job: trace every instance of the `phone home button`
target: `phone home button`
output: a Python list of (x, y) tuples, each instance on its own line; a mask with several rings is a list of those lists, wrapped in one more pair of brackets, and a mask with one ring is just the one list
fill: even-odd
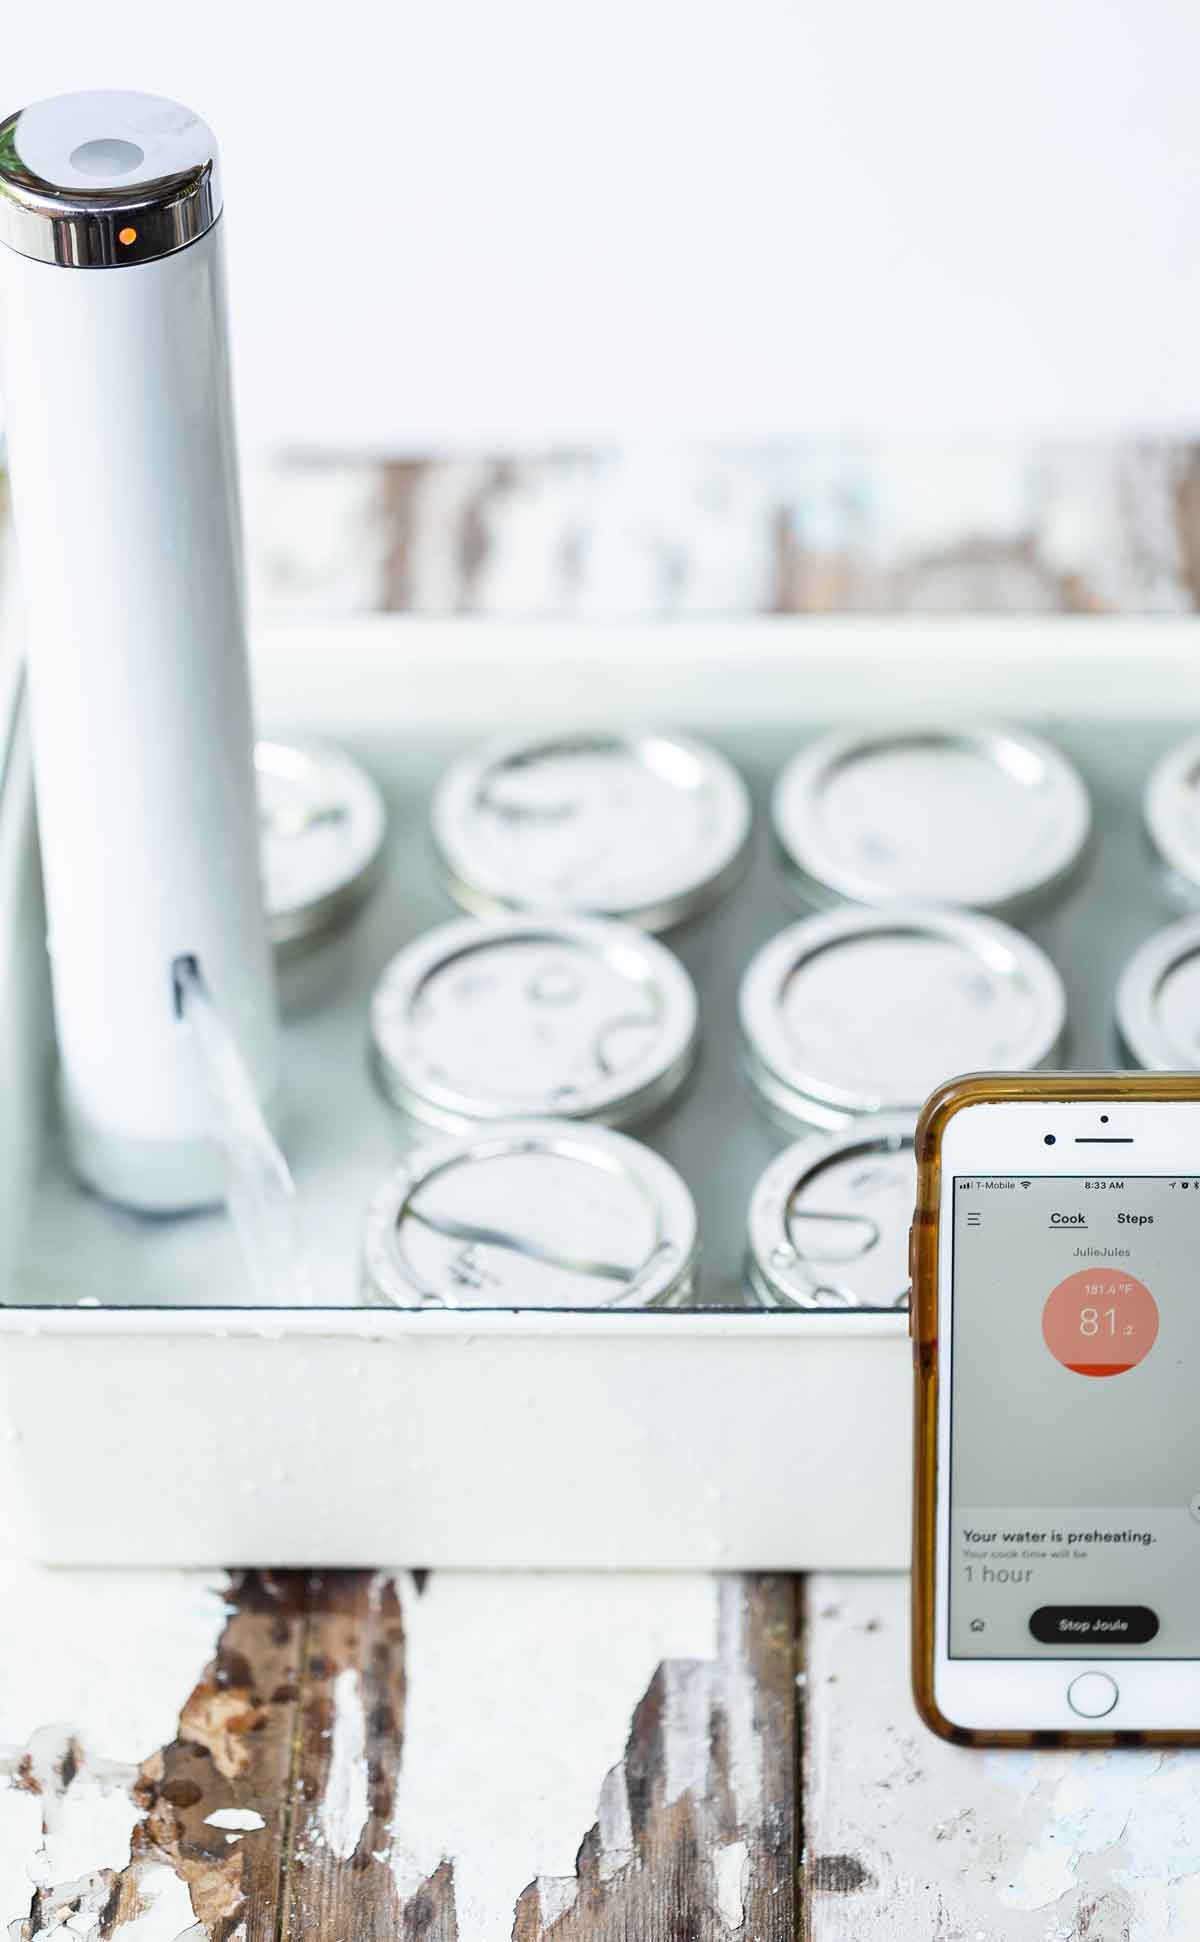
[(1109, 1675), (1095, 1670), (1077, 1676), (1068, 1686), (1067, 1697), (1069, 1705), (1081, 1717), (1092, 1719), (1104, 1717), (1114, 1709), (1119, 1696), (1117, 1684)]

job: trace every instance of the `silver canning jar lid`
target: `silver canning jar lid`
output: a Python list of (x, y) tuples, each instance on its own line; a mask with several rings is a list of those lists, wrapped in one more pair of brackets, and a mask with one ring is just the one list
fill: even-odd
[(736, 769), (715, 749), (681, 734), (649, 730), (626, 733), (584, 733), (498, 740), (465, 755), (447, 771), (430, 809), (433, 835), (452, 895), (466, 908), (487, 916), (512, 911), (576, 912), (627, 919), (650, 931), (667, 929), (715, 902), (730, 887), (745, 860), (752, 819), (748, 790)]
[(258, 741), (255, 752), (264, 896), (272, 940), (279, 946), (293, 946), (338, 926), (366, 897), (378, 877), (388, 819), (382, 793), (373, 779), (359, 763), (332, 745), (311, 740), (292, 743), (267, 739)]
[(911, 1115), (881, 1115), (854, 1132), (822, 1139), (806, 1138), (791, 1145), (770, 1164), (754, 1189), (749, 1210), (747, 1276), (751, 1295), (764, 1307), (891, 1311), (907, 1309), (909, 1294), (908, 1239), (916, 1192), (914, 1125)]
[(510, 1123), (419, 1149), (382, 1184), (367, 1207), (364, 1230), (363, 1289), (367, 1302), (411, 1307), (592, 1310), (672, 1307), (686, 1302), (692, 1290), (698, 1243), (696, 1211), (689, 1191), (674, 1169), (639, 1142), (605, 1129), (534, 1119)]
[(1165, 867), (1170, 887), (1179, 900), (1195, 903), (1200, 900), (1200, 736), (1194, 736), (1172, 747), (1155, 765), (1146, 782), (1143, 797), (1143, 818), (1149, 839)]
[(584, 918), (527, 919), (487, 922), (465, 919), (441, 925), (403, 949), (383, 971), (371, 1000), (370, 1027), (376, 1070), (391, 1100), (417, 1116), (457, 1130), (479, 1121), (548, 1116), (626, 1124), (644, 1117), (674, 1095), (688, 1074), (697, 1044), (697, 1000), (690, 977), (670, 951), (631, 926)]
[(1120, 977), (1116, 998), (1116, 1014), (1119, 1033), (1128, 1054), (1137, 1065), (1147, 1070), (1190, 1070), (1200, 1066), (1200, 916), (1189, 916), (1152, 935), (1134, 954)]
[(739, 1009), (751, 1077), (764, 1101), (786, 1120), (837, 1130), (865, 1112), (916, 1110), (939, 1082), (972, 1070), (1020, 1070), (1044, 1064), (1058, 1048), (1065, 1025), (1065, 996), (1059, 975), (1045, 954), (1028, 938), (993, 919), (926, 906), (908, 906), (885, 914), (849, 908), (800, 921), (766, 943), (750, 963), (740, 986)]
[(136, 92), (91, 91), (51, 97), (20, 110), (0, 122), (0, 241), (20, 254), (57, 267), (93, 269), (133, 266), (169, 255), (198, 239), (218, 220), (222, 207), (216, 143), (211, 130), (191, 110), (164, 98)]
[(961, 726), (896, 727), (823, 736), (794, 756), (777, 778), (771, 806), (777, 838), (792, 866), (820, 902), (833, 896), (884, 908), (913, 901), (1006, 914), (1036, 895), (1048, 894), (1068, 878), (1084, 851), (1090, 827), (1089, 794), (1074, 767), (1050, 745), (1022, 729)]

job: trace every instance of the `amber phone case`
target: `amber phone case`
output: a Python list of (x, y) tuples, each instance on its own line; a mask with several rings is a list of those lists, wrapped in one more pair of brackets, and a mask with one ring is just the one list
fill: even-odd
[(934, 1695), (938, 1352), (937, 1329), (938, 1257), (942, 1140), (951, 1117), (965, 1106), (1013, 1101), (1084, 1102), (1094, 1099), (1130, 1099), (1167, 1102), (1200, 1100), (1200, 1073), (1055, 1073), (977, 1075), (950, 1081), (929, 1097), (916, 1129), (917, 1195), (911, 1250), (912, 1288), (910, 1320), (914, 1354), (914, 1464), (912, 1593), (912, 1678), (915, 1704), (925, 1723), (940, 1736), (961, 1745), (1031, 1747), (1200, 1744), (1200, 1727), (1190, 1730), (994, 1730), (958, 1728), (939, 1712)]

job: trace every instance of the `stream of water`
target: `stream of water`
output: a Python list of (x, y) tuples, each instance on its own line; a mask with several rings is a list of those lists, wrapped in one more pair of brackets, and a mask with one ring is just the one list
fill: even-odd
[(182, 958), (173, 966), (180, 1013), (191, 1029), (204, 1072), (212, 1108), (213, 1132), (225, 1156), (227, 1172), (226, 1202), (244, 1260), (253, 1305), (268, 1307), (310, 1305), (313, 1299), (312, 1275), (300, 1229), (296, 1186), (288, 1164), (269, 1126), (237, 1046), (224, 1022), (195, 960)]

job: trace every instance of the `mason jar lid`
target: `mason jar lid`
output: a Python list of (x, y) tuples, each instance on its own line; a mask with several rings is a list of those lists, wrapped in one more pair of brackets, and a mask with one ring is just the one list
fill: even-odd
[(379, 787), (359, 762), (331, 744), (311, 739), (294, 742), (260, 739), (255, 751), (264, 896), (272, 940), (278, 945), (294, 945), (337, 927), (361, 904), (378, 878), (387, 826), (386, 807)]
[(797, 1141), (776, 1158), (757, 1182), (749, 1208), (747, 1274), (750, 1295), (764, 1307), (891, 1311), (907, 1309), (909, 1294), (908, 1239), (917, 1192), (913, 1116), (882, 1114), (846, 1134)]
[(750, 1076), (764, 1101), (786, 1120), (837, 1130), (858, 1114), (891, 1110), (915, 1112), (938, 1083), (951, 1076), (974, 1070), (1021, 1070), (1051, 1059), (1062, 1039), (1066, 998), (1058, 973), (1043, 952), (1024, 935), (993, 919), (926, 906), (910, 906), (883, 913), (849, 908), (804, 919), (768, 941), (752, 959), (740, 986), (739, 1008)]
[(129, 91), (90, 91), (53, 96), (22, 109), (0, 122), (0, 241), (20, 254), (68, 270), (130, 267), (166, 256), (197, 240), (218, 220), (222, 207), (216, 143), (211, 130), (191, 110), (165, 98)]
[(697, 999), (690, 977), (670, 951), (632, 926), (584, 918), (530, 918), (488, 922), (464, 919), (441, 925), (403, 949), (382, 972), (371, 1001), (370, 1024), (375, 1064), (382, 1086), (394, 1103), (421, 1117), (457, 1130), (479, 1121), (548, 1116), (626, 1124), (644, 1117), (674, 1096), (690, 1070), (697, 1039)]
[(1190, 1070), (1200, 1066), (1200, 915), (1185, 918), (1152, 935), (1132, 956), (1120, 978), (1116, 998), (1117, 1024), (1125, 1049), (1136, 1065), (1148, 1070)]
[(434, 796), (431, 813), (433, 835), (451, 893), (465, 907), (482, 915), (522, 912), (578, 912), (629, 920), (650, 931), (665, 930), (715, 903), (733, 883), (745, 859), (752, 818), (749, 795), (740, 774), (716, 749), (682, 734), (648, 729), (629, 733), (581, 733), (496, 740), (460, 758), (447, 772)]
[(1200, 901), (1200, 736), (1192, 736), (1173, 746), (1158, 761), (1148, 777), (1143, 794), (1143, 816), (1148, 836), (1166, 870), (1172, 888), (1183, 901)]
[(1074, 767), (1046, 742), (1022, 729), (933, 725), (826, 734), (798, 752), (778, 776), (771, 805), (776, 833), (786, 857), (819, 901), (835, 897), (881, 907), (915, 901), (1003, 914), (1060, 885), (1072, 873), (1085, 847), (1090, 826), (1089, 794)]
[(367, 1302), (408, 1307), (585, 1310), (667, 1308), (686, 1303), (693, 1285), (698, 1243), (696, 1211), (689, 1191), (673, 1168), (643, 1145), (611, 1130), (548, 1119), (508, 1123), (421, 1148), (386, 1178), (368, 1205), (364, 1222), (363, 1291)]

